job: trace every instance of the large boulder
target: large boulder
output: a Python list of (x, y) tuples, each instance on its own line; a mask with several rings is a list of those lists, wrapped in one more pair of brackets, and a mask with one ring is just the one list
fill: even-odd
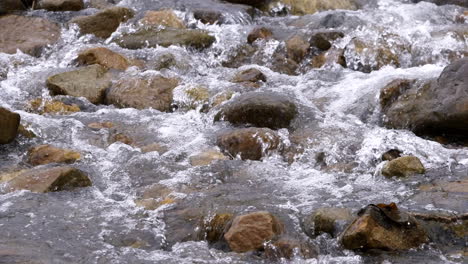
[(264, 243), (274, 238), (278, 235), (282, 233), (284, 227), (282, 223), (274, 216), (268, 212), (261, 211), (235, 217), (230, 228), (224, 237), (233, 251), (241, 253), (250, 251), (263, 249)]
[(97, 47), (95, 48), (87, 49), (79, 54), (77, 59), (80, 64), (89, 65), (98, 64), (108, 68), (111, 68), (119, 70), (125, 70), (134, 64), (127, 58), (120, 54), (106, 48), (102, 47)]
[(104, 101), (105, 91), (111, 84), (111, 74), (109, 73), (107, 68), (97, 64), (95, 64), (84, 68), (51, 76), (47, 79), (46, 84), (50, 91), (55, 95), (68, 95), (78, 97), (84, 97), (94, 104), (99, 104)]
[(49, 145), (40, 145), (29, 149), (27, 156), (28, 163), (35, 165), (42, 165), (52, 163), (72, 163), (81, 158), (80, 153), (69, 149), (63, 149), (59, 148)]
[(400, 157), (387, 162), (382, 169), (382, 175), (389, 177), (395, 176), (400, 177), (405, 177), (410, 176), (414, 174), (425, 174), (425, 169), (419, 158), (412, 156), (406, 156), (404, 157)]
[(243, 159), (258, 160), (275, 150), (280, 146), (280, 139), (276, 132), (267, 128), (243, 128), (223, 133), (217, 137), (217, 145), (225, 152), (235, 158), (238, 154)]
[(39, 0), (36, 5), (34, 9), (44, 9), (50, 11), (78, 11), (84, 8), (84, 4), (83, 0)]
[(60, 27), (55, 23), (51, 22), (46, 19), (37, 17), (29, 17), (14, 15), (0, 16), (0, 19), (0, 43), (0, 52), (11, 54), (16, 53), (18, 49), (27, 54), (35, 56), (39, 56), (44, 47), (55, 43), (60, 37)]
[(186, 46), (201, 49), (211, 46), (215, 42), (215, 37), (209, 35), (207, 31), (195, 29), (186, 29), (168, 28), (164, 29), (150, 28), (144, 28), (135, 32), (124, 34), (120, 37), (116, 38), (115, 41), (121, 47), (129, 49), (138, 49), (146, 47), (153, 48), (159, 46), (168, 47), (172, 45)]
[(158, 26), (162, 26), (166, 27), (183, 29), (185, 26), (184, 24), (177, 16), (172, 10), (161, 10), (157, 11), (150, 11), (146, 12), (145, 16), (139, 21), (146, 25)]
[(398, 209), (396, 205), (393, 203), (389, 205), (382, 204), (374, 205), (370, 205), (361, 210), (358, 214), (359, 217), (347, 227), (340, 239), (346, 249), (355, 250), (359, 249), (362, 250), (376, 249), (387, 250), (406, 250), (417, 247), (428, 241), (427, 236), (425, 231), (414, 217)]
[(98, 37), (103, 38), (107, 38), (118, 28), (121, 23), (125, 22), (134, 16), (134, 11), (130, 9), (121, 7), (111, 7), (93, 15), (87, 16), (81, 16), (73, 18), (69, 23), (76, 23), (80, 28), (80, 32), (83, 34), (93, 34)]
[(10, 111), (4, 108), (0, 107), (0, 144), (7, 144), (13, 141), (16, 137), (18, 133), (18, 130), (20, 122), (20, 115), (16, 113)]
[(85, 173), (73, 167), (63, 166), (64, 167), (42, 168), (34, 168), (7, 175), (2, 175), (1, 179), (9, 179), (6, 183), (6, 191), (27, 190), (40, 193), (60, 191), (71, 190), (80, 187), (87, 187), (92, 185), (91, 181)]
[(297, 109), (295, 103), (285, 96), (277, 93), (265, 92), (252, 92), (250, 93), (246, 93), (234, 98), (231, 102), (223, 106), (222, 108), (215, 117), (215, 121), (225, 120), (237, 125), (251, 124), (257, 127), (267, 127), (273, 129), (285, 128), (289, 127), (292, 120), (296, 117)]
[[(403, 90), (392, 97), (392, 103), (382, 105), (384, 117), (384, 123), (387, 127), (401, 129), (407, 128), (419, 135), (437, 136), (440, 135), (448, 135), (455, 139), (460, 138), (466, 141), (468, 133), (468, 57), (457, 61), (451, 64), (445, 68), (437, 80), (426, 82), (417, 82), (411, 85), (409, 88), (405, 86)], [(381, 94), (381, 98), (385, 98), (385, 88)]]
[(127, 79), (122, 79), (112, 86), (109, 90), (106, 97), (106, 102), (121, 108), (130, 107), (140, 109), (152, 108), (161, 111), (170, 111), (173, 98), (173, 89), (178, 86), (179, 80), (172, 78), (168, 78), (158, 75), (148, 78), (140, 78), (136, 77)]

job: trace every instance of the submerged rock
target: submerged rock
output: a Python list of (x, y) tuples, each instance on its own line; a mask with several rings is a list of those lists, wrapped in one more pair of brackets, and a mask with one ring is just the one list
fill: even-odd
[(286, 46), (287, 54), (288, 58), (298, 63), (300, 63), (304, 58), (308, 52), (310, 47), (310, 44), (302, 37), (298, 35), (295, 35), (286, 41)]
[(346, 208), (333, 208), (321, 208), (317, 209), (314, 213), (306, 217), (303, 224), (305, 231), (309, 236), (314, 237), (319, 235), (323, 233), (327, 233), (334, 237), (336, 237), (355, 217), (351, 214), (351, 210)]
[(230, 228), (224, 237), (233, 251), (241, 253), (256, 250), (263, 249), (264, 243), (272, 239), (282, 233), (284, 226), (276, 217), (269, 213), (263, 211), (261, 212), (256, 212), (235, 217)]
[(27, 156), (28, 156), (28, 163), (36, 166), (41, 165), (52, 163), (73, 163), (81, 157), (80, 153), (69, 149), (65, 149), (57, 148), (53, 146), (49, 145), (40, 145), (29, 149)]
[(51, 76), (46, 81), (47, 86), (54, 95), (68, 95), (78, 97), (84, 97), (94, 104), (98, 104), (103, 103), (106, 89), (111, 86), (111, 75), (108, 71), (108, 69), (100, 65), (95, 64), (84, 68)]
[(159, 75), (148, 78), (140, 78), (136, 77), (127, 79), (122, 79), (112, 86), (109, 90), (106, 97), (106, 102), (121, 108), (130, 107), (140, 109), (152, 108), (161, 111), (170, 111), (173, 98), (173, 89), (178, 86), (178, 79), (166, 78), (160, 75)]
[(172, 10), (161, 10), (157, 11), (147, 11), (144, 17), (139, 21), (142, 23), (146, 25), (158, 26), (162, 26), (166, 27), (183, 29), (185, 26), (184, 24), (177, 16)]
[(263, 27), (259, 27), (254, 29), (249, 33), (249, 34), (247, 38), (248, 43), (251, 44), (255, 42), (256, 40), (261, 39), (267, 39), (272, 38), (273, 34), (271, 30), (267, 28)]
[(225, 120), (237, 125), (241, 125), (250, 124), (259, 127), (267, 127), (273, 129), (288, 128), (291, 122), (297, 116), (297, 109), (295, 104), (288, 98), (277, 93), (265, 92), (252, 92), (250, 93), (246, 93), (234, 98), (231, 102), (223, 106), (221, 110), (215, 117), (215, 121)]
[(129, 49), (138, 49), (148, 47), (152, 48), (159, 46), (168, 47), (172, 45), (186, 46), (201, 49), (211, 46), (215, 42), (215, 37), (211, 36), (207, 31), (195, 29), (186, 29), (168, 28), (164, 29), (150, 28), (144, 28), (132, 33), (124, 34), (114, 40), (121, 47)]
[(278, 261), (285, 259), (292, 260), (295, 256), (305, 259), (315, 258), (319, 255), (317, 249), (307, 242), (303, 242), (293, 239), (284, 238), (280, 238), (280, 239), (270, 244), (265, 247), (265, 254), (267, 258), (271, 260)]
[(392, 149), (382, 154), (381, 160), (382, 159), (384, 161), (390, 161), (401, 157), (402, 152), (400, 150), (396, 149)]
[(218, 160), (225, 160), (230, 159), (222, 153), (217, 150), (213, 149), (214, 150), (207, 150), (190, 157), (189, 159), (192, 166), (205, 166), (210, 164)]
[(263, 5), (260, 9), (268, 11), (279, 4), (286, 5), (290, 10), (292, 15), (300, 15), (313, 14), (317, 12), (326, 10), (345, 9), (356, 10), (357, 6), (354, 0), (336, 0), (332, 1), (326, 0), (272, 0), (274, 1), (269, 1), (267, 5)]
[(205, 24), (223, 24), (225, 21), (223, 14), (219, 11), (206, 9), (198, 9), (193, 11), (193, 14), (194, 18)]
[(14, 15), (7, 15), (0, 17), (0, 41), (0, 53), (2, 52), (12, 54), (16, 53), (18, 49), (27, 54), (34, 56), (39, 56), (41, 53), (44, 47), (56, 43), (60, 36), (60, 27), (55, 23), (51, 22), (46, 19), (38, 17), (30, 17)]
[(22, 11), (28, 9), (32, 4), (32, 0), (25, 1), (19, 0), (2, 0), (0, 3), (0, 15), (12, 12), (18, 11)]
[(234, 77), (232, 81), (237, 83), (250, 82), (256, 83), (262, 81), (262, 82), (266, 82), (267, 80), (266, 76), (259, 70), (255, 68), (249, 68), (251, 69), (244, 70), (237, 73)]
[(106, 48), (102, 47), (98, 47), (94, 48), (88, 49), (82, 52), (78, 55), (77, 60), (80, 64), (89, 65), (98, 64), (105, 67), (120, 70), (126, 70), (128, 67), (133, 66), (133, 63), (127, 58), (120, 54)]
[(80, 187), (87, 187), (92, 185), (91, 181), (85, 173), (73, 167), (63, 166), (64, 167), (42, 168), (35, 168), (28, 170), (18, 172), (13, 175), (2, 176), (5, 178), (12, 178), (6, 184), (6, 190), (10, 191), (27, 190), (40, 193), (71, 190)]
[(7, 144), (13, 141), (16, 137), (18, 133), (18, 129), (20, 124), (20, 119), (21, 119), (19, 114), (12, 112), (4, 108), (0, 107), (0, 144)]
[(110, 37), (113, 32), (118, 28), (121, 23), (125, 22), (134, 16), (134, 11), (130, 9), (121, 7), (111, 7), (93, 15), (87, 16), (81, 16), (73, 18), (69, 23), (76, 23), (80, 28), (80, 32), (83, 34), (93, 34), (98, 37), (102, 38), (106, 38)]
[(309, 41), (310, 45), (324, 51), (329, 50), (332, 46), (332, 42), (337, 39), (339, 38), (343, 38), (344, 37), (344, 33), (340, 31), (329, 30), (327, 31), (319, 31), (314, 33), (311, 37)]
[(211, 243), (218, 243), (224, 240), (224, 234), (227, 232), (234, 217), (234, 215), (230, 213), (218, 213), (208, 219), (204, 220), (205, 224), (203, 226), (201, 234), (204, 239)]
[(414, 174), (425, 174), (425, 169), (419, 158), (412, 156), (405, 156), (407, 157), (402, 157), (394, 159), (386, 163), (382, 169), (382, 173), (384, 176), (391, 177), (395, 176), (400, 177), (405, 177), (410, 176)]
[(84, 4), (83, 0), (38, 0), (35, 9), (44, 9), (48, 11), (78, 11), (84, 8)]
[(71, 114), (77, 112), (81, 110), (78, 105), (74, 104), (69, 105), (57, 100), (43, 100), (42, 98), (38, 98), (29, 102), (29, 105), (27, 110), (36, 113), (43, 115), (41, 114), (65, 114), (63, 115)]
[(406, 250), (417, 247), (428, 240), (426, 233), (415, 218), (406, 213), (399, 210), (394, 203), (387, 205), (382, 204), (376, 205), (370, 205), (361, 210), (358, 214), (359, 217), (347, 227), (340, 239), (346, 249), (355, 250), (367, 250), (371, 249), (394, 250)]
[(243, 128), (224, 133), (217, 137), (217, 145), (224, 151), (233, 157), (239, 155), (243, 159), (258, 160), (275, 150), (280, 146), (280, 139), (276, 132), (267, 128)]

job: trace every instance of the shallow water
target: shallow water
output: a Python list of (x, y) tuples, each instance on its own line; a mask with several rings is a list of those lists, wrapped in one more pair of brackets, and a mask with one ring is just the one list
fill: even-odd
[[(89, 173), (93, 187), (67, 192), (40, 194), (23, 191), (0, 195), (0, 251), (21, 252), (21, 257), (30, 257), (39, 263), (269, 263), (253, 255), (243, 255), (210, 248), (205, 241), (189, 241), (171, 245), (166, 241), (169, 223), (164, 218), (165, 212), (178, 207), (192, 207), (211, 214), (221, 211), (245, 212), (264, 210), (280, 215), (302, 239), (309, 239), (300, 229), (300, 219), (320, 207), (335, 206), (357, 210), (368, 204), (396, 202), (402, 208), (414, 211), (434, 211), (452, 214), (467, 213), (467, 206), (458, 208), (439, 207), (429, 201), (418, 202), (411, 199), (419, 185), (437, 179), (455, 180), (468, 177), (468, 148), (454, 148), (421, 138), (408, 131), (383, 128), (380, 123), (379, 92), (392, 79), (403, 78), (431, 79), (437, 77), (449, 61), (446, 51), (467, 51), (466, 24), (455, 24), (455, 16), (463, 13), (462, 8), (454, 6), (438, 6), (423, 2), (416, 4), (395, 0), (379, 0), (356, 11), (328, 11), (301, 17), (250, 17), (246, 8), (210, 0), (203, 1), (123, 0), (116, 5), (134, 8), (140, 16), (146, 10), (168, 7), (178, 10), (177, 14), (189, 24), (210, 31), (216, 38), (215, 44), (202, 52), (173, 46), (132, 50), (122, 49), (110, 41), (121, 33), (134, 30), (134, 20), (123, 24), (105, 43), (89, 36), (79, 36), (77, 27), (63, 25), (61, 41), (46, 50), (41, 58), (35, 58), (19, 53), (12, 55), (0, 54), (0, 88), (0, 104), (16, 111), (36, 135), (35, 139), (22, 138), (7, 146), (1, 146), (0, 170), (25, 167), (25, 153), (30, 146), (47, 143), (80, 151), (84, 157), (74, 166)], [(337, 26), (347, 36), (333, 44), (342, 48), (355, 36), (377, 40), (386, 34), (396, 41), (411, 43), (411, 52), (400, 54), (401, 68), (388, 66), (368, 74), (332, 65), (316, 69), (308, 69), (296, 76), (277, 73), (268, 68), (270, 56), (284, 41), (272, 40), (261, 43), (262, 47), (255, 57), (258, 64), (243, 65), (240, 69), (256, 67), (266, 75), (268, 81), (257, 90), (278, 92), (292, 97), (299, 107), (299, 116), (293, 123), (292, 130), (279, 130), (287, 146), (291, 135), (310, 135), (303, 153), (290, 165), (277, 153), (260, 161), (229, 160), (202, 167), (190, 166), (189, 157), (215, 145), (215, 133), (231, 126), (225, 122), (212, 123), (216, 111), (200, 112), (201, 104), (191, 111), (184, 106), (188, 100), (183, 91), (198, 84), (206, 86), (213, 95), (235, 86), (230, 80), (239, 69), (222, 66), (246, 40), (248, 33), (258, 25), (273, 25), (275, 34), (285, 39), (295, 32), (306, 32), (323, 27), (323, 19), (330, 14), (344, 16), (343, 22)], [(117, 109), (111, 106), (93, 105), (81, 98), (62, 98), (79, 104), (83, 111), (69, 115), (37, 115), (26, 111), (28, 101), (38, 97), (50, 98), (44, 82), (49, 75), (74, 69), (73, 61), (81, 50), (97, 46), (104, 46), (125, 55), (150, 61), (167, 52), (172, 52), (184, 67), (170, 69), (141, 71), (134, 67), (121, 74), (125, 76), (161, 74), (181, 79), (181, 84), (176, 88), (174, 102), (180, 108), (171, 113), (163, 113), (156, 110)], [(283, 263), (461, 263), (464, 258), (432, 244), (405, 253), (393, 254), (361, 255), (341, 248), (336, 240), (325, 235), (312, 240), (320, 249), (319, 259), (304, 260), (299, 258)], [(379, 174), (381, 154), (395, 147), (420, 158), (428, 171), (426, 175), (399, 180), (388, 179)], [(130, 136), (142, 146), (156, 142), (167, 146), (169, 151), (161, 155), (156, 152), (143, 153), (140, 148), (118, 142), (108, 145), (109, 131), (89, 129), (86, 124), (106, 121), (116, 123), (115, 130)], [(157, 183), (167, 186), (179, 202), (148, 211), (136, 206), (134, 200), (141, 197), (144, 188)], [(210, 7), (227, 13), (224, 25), (205, 25), (193, 19), (192, 9)], [(75, 13), (57, 14), (30, 10), (29, 15), (45, 16), (60, 22), (67, 22)], [(317, 154), (323, 152), (326, 167), (316, 160)], [(450, 32), (465, 30), (464, 37)], [(0, 263), (17, 263), (13, 257)], [(79, 13), (95, 13), (92, 8)], [(139, 241), (145, 245), (131, 247)]]

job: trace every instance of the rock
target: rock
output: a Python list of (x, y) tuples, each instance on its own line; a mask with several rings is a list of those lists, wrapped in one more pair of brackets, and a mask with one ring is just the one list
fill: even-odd
[(28, 162), (34, 166), (47, 164), (52, 163), (73, 163), (81, 157), (80, 153), (72, 150), (66, 149), (62, 149), (49, 145), (40, 145), (29, 149), (27, 156), (28, 156)]
[(468, 58), (464, 58), (453, 63), (445, 68), (437, 80), (425, 82), (417, 82), (408, 89), (402, 92), (387, 108), (383, 110), (384, 117), (383, 119), (384, 123), (387, 127), (399, 129), (410, 129), (418, 135), (433, 136), (450, 136), (452, 141), (463, 140), (468, 140)]
[(221, 134), (217, 139), (217, 143), (220, 148), (234, 158), (239, 154), (242, 159), (259, 160), (278, 148), (280, 144), (280, 138), (274, 131), (267, 128), (242, 128)]
[(15, 173), (14, 177), (6, 183), (6, 188), (8, 191), (27, 190), (40, 193), (71, 190), (80, 187), (87, 187), (92, 185), (91, 181), (85, 173), (75, 168), (67, 166), (61, 166), (63, 167), (43, 168), (35, 168)]
[(332, 1), (326, 0), (273, 0), (262, 6), (261, 9), (268, 11), (279, 4), (286, 5), (290, 10), (291, 14), (296, 15), (300, 15), (313, 14), (319, 11), (341, 9), (345, 9), (354, 10), (358, 8), (354, 0), (336, 0)]
[(95, 64), (84, 68), (51, 76), (47, 79), (46, 84), (50, 91), (55, 95), (66, 95), (78, 97), (84, 97), (94, 104), (98, 104), (103, 103), (106, 89), (111, 86), (111, 75), (105, 67)]
[(211, 243), (215, 243), (224, 240), (224, 234), (228, 231), (227, 228), (229, 228), (233, 218), (234, 218), (234, 215), (229, 213), (219, 213), (221, 214), (216, 214), (203, 222), (205, 222), (202, 229), (202, 237)]
[(60, 37), (60, 27), (56, 24), (51, 22), (46, 19), (38, 17), (31, 17), (12, 15), (0, 16), (0, 35), (0, 52), (11, 54), (15, 54), (18, 49), (27, 54), (34, 56), (39, 56), (44, 48), (57, 42)]
[(382, 159), (384, 161), (390, 161), (401, 157), (402, 152), (400, 150), (396, 149), (392, 149), (382, 154), (381, 160)]
[(158, 202), (157, 200), (153, 199), (139, 199), (134, 201), (136, 205), (136, 206), (145, 208), (145, 210), (155, 210), (164, 205), (173, 204), (177, 202), (174, 199), (170, 198), (166, 198), (163, 200)]
[(18, 11), (22, 11), (27, 9), (32, 6), (32, 0), (23, 1), (21, 0), (2, 0), (0, 3), (0, 15), (1, 15), (12, 12)]
[(276, 217), (267, 212), (261, 211), (235, 217), (229, 230), (224, 236), (230, 247), (233, 251), (240, 253), (263, 249), (263, 244), (278, 235), (282, 233), (283, 228), (283, 224), (276, 219)]
[(327, 233), (334, 237), (335, 237), (348, 225), (349, 225), (354, 218), (352, 214), (350, 209), (344, 208), (340, 208), (333, 207), (329, 208), (321, 208), (317, 209), (314, 213), (306, 218), (303, 225), (306, 233), (311, 237), (317, 236), (323, 233)]
[(214, 10), (202, 9), (198, 9), (193, 11), (194, 18), (205, 24), (223, 24), (224, 22), (224, 18), (222, 13), (218, 11)]
[(112, 7), (113, 5), (114, 0), (89, 0), (88, 3), (88, 7), (92, 8), (101, 9), (106, 9)]
[(170, 111), (173, 98), (173, 89), (178, 86), (178, 79), (166, 78), (160, 75), (158, 75), (143, 79), (136, 77), (127, 79), (123, 79), (119, 81), (109, 89), (106, 98), (107, 103), (121, 108), (130, 107), (140, 109), (152, 108), (161, 111)]
[(398, 98), (400, 95), (404, 93), (411, 88), (415, 81), (413, 80), (401, 79), (397, 79), (392, 81), (388, 84), (381, 90), (380, 97), (380, 104), (382, 109), (386, 109), (392, 105)]
[(413, 196), (408, 199), (413, 204), (415, 204), (422, 208), (444, 208), (444, 210), (462, 213), (467, 212), (468, 208), (466, 201), (468, 198), (468, 180), (467, 178), (456, 181), (452, 181), (440, 179), (432, 182), (420, 185)]
[(456, 5), (468, 8), (468, 2), (465, 0), (412, 0), (413, 3), (418, 3), (423, 1), (433, 3), (437, 5)]
[(16, 137), (18, 133), (18, 129), (20, 124), (20, 119), (21, 119), (19, 114), (12, 112), (4, 108), (0, 107), (0, 144), (7, 144), (13, 141)]
[(302, 37), (298, 35), (296, 35), (286, 41), (287, 57), (298, 63), (300, 63), (304, 58), (308, 52), (310, 47), (310, 44)]
[(88, 127), (94, 130), (106, 129), (114, 127), (114, 124), (111, 122), (104, 122), (98, 123), (100, 122), (95, 122), (87, 125), (87, 127)]
[(28, 111), (29, 111), (43, 115), (44, 114), (65, 114), (63, 115), (71, 114), (77, 112), (81, 110), (78, 105), (74, 104), (70, 105), (68, 105), (60, 101), (54, 100), (43, 100), (42, 98), (38, 98), (29, 102), (29, 104)]
[(116, 142), (120, 142), (124, 144), (131, 145), (134, 143), (133, 139), (127, 135), (126, 135), (122, 133), (117, 133), (113, 135), (109, 138), (109, 144), (112, 144)]
[(271, 30), (267, 28), (263, 27), (259, 27), (257, 28), (256, 28), (250, 32), (247, 38), (248, 43), (251, 44), (255, 42), (256, 40), (261, 39), (268, 39), (273, 37), (273, 34)]
[(249, 92), (234, 98), (231, 102), (223, 106), (221, 110), (215, 117), (215, 121), (225, 120), (237, 125), (251, 124), (257, 127), (267, 127), (273, 129), (288, 128), (292, 120), (296, 117), (297, 111), (296, 105), (292, 101), (286, 97), (276, 93), (264, 92)]
[(425, 232), (415, 218), (399, 210), (394, 203), (387, 205), (370, 205), (361, 210), (358, 214), (359, 217), (347, 227), (340, 239), (343, 246), (347, 249), (354, 250), (358, 249), (363, 250), (375, 249), (390, 250), (406, 250), (417, 247), (427, 241), (427, 237)]
[(165, 9), (167, 10), (153, 11), (147, 11), (144, 17), (139, 21), (142, 23), (146, 25), (156, 26), (160, 26), (174, 28), (184, 29), (185, 27), (184, 23), (180, 20), (174, 12), (173, 10), (169, 10)]
[(309, 41), (310, 45), (324, 51), (329, 50), (332, 46), (332, 42), (337, 39), (339, 38), (343, 38), (344, 37), (344, 33), (340, 31), (318, 31), (312, 35)]
[(24, 137), (28, 139), (31, 139), (37, 137), (35, 133), (30, 129), (28, 125), (21, 125), (20, 123), (18, 130), (18, 134), (23, 136)]
[(391, 177), (395, 176), (400, 177), (405, 177), (410, 176), (414, 174), (425, 174), (425, 169), (421, 162), (417, 157), (411, 156), (405, 156), (407, 157), (402, 157), (394, 159), (386, 163), (382, 169), (382, 174), (387, 177)]
[(265, 254), (267, 258), (273, 260), (277, 260), (275, 261), (286, 259), (290, 260), (297, 256), (298, 256), (304, 259), (316, 258), (318, 255), (317, 249), (308, 243), (295, 240), (291, 239), (282, 238), (273, 243), (269, 244), (265, 247)]
[(257, 7), (268, 2), (268, 0), (224, 0), (231, 3), (240, 4), (255, 6)]
[(48, 11), (78, 11), (83, 9), (84, 8), (84, 4), (83, 0), (39, 0), (36, 5), (34, 9), (44, 9)]
[(132, 33), (124, 34), (114, 40), (121, 47), (129, 49), (138, 49), (146, 47), (153, 48), (159, 46), (168, 47), (172, 45), (186, 46), (200, 49), (207, 48), (213, 44), (216, 38), (210, 35), (209, 35), (207, 31), (194, 29), (184, 29), (168, 28), (164, 29), (148, 28), (144, 28)]
[(111, 7), (93, 15), (87, 16), (81, 16), (73, 18), (69, 23), (76, 23), (80, 28), (80, 32), (83, 34), (93, 34), (100, 38), (106, 38), (110, 37), (113, 32), (118, 28), (121, 23), (125, 22), (134, 16), (134, 11), (130, 9), (121, 7)]
[(265, 75), (259, 70), (255, 68), (249, 68), (251, 69), (244, 70), (237, 73), (234, 77), (232, 81), (237, 83), (250, 82), (256, 83), (260, 81), (264, 82), (268, 81)]
[(105, 67), (120, 70), (126, 70), (128, 67), (133, 66), (133, 63), (127, 58), (113, 51), (103, 47), (94, 48), (88, 49), (82, 52), (78, 55), (77, 60), (80, 64), (85, 65), (89, 65), (98, 64)]
[(325, 65), (331, 65), (336, 64), (341, 65), (341, 66), (346, 68), (346, 60), (343, 54), (344, 54), (344, 50), (331, 48), (328, 51), (319, 53), (318, 55), (313, 56), (311, 62), (310, 66), (314, 68), (320, 68)]
[(148, 145), (147, 145), (140, 148), (143, 153), (153, 152), (157, 152), (161, 155), (168, 151), (169, 150), (168, 147), (158, 143), (153, 143)]
[(189, 159), (192, 166), (205, 166), (209, 165), (213, 162), (214, 162), (218, 160), (228, 160), (229, 158), (217, 150), (207, 150), (190, 157)]

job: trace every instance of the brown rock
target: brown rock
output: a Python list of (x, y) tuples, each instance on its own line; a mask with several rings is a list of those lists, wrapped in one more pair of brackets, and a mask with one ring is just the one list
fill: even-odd
[(42, 165), (52, 163), (73, 163), (81, 157), (80, 153), (72, 150), (66, 149), (62, 149), (54, 147), (50, 145), (40, 145), (29, 149), (28, 154), (28, 163), (35, 165)]
[(384, 176), (391, 177), (395, 176), (400, 177), (406, 177), (415, 174), (425, 174), (425, 169), (423, 165), (420, 160), (416, 157), (412, 156), (405, 156), (407, 157), (402, 157), (394, 159), (385, 164), (382, 169), (382, 173)]
[(110, 1), (106, 0), (89, 0), (88, 5), (90, 8), (103, 9), (109, 8), (113, 6), (114, 5), (108, 2)]
[(298, 35), (296, 35), (286, 41), (287, 57), (298, 63), (300, 63), (304, 58), (308, 52), (310, 47), (310, 44), (302, 37)]
[(413, 80), (401, 79), (397, 79), (392, 81), (388, 84), (381, 90), (380, 97), (380, 104), (382, 109), (386, 109), (387, 108), (398, 99), (399, 96), (404, 93), (411, 88), (415, 81)]
[(193, 11), (194, 18), (201, 21), (202, 23), (207, 24), (221, 24), (224, 22), (224, 18), (221, 12), (214, 10), (202, 9), (198, 9)]
[(366, 250), (371, 249), (394, 250), (406, 250), (417, 247), (423, 243), (427, 242), (427, 237), (425, 232), (417, 221), (411, 216), (399, 210), (395, 204), (383, 205), (370, 205), (360, 211), (358, 218), (344, 231), (341, 241), (345, 248), (353, 250), (357, 249)]
[(20, 115), (16, 113), (10, 111), (4, 108), (0, 107), (0, 144), (7, 144), (13, 141), (16, 137), (18, 133), (18, 130), (20, 122)]
[(390, 161), (398, 158), (401, 157), (402, 152), (400, 150), (396, 149), (392, 149), (382, 154), (382, 160), (385, 161)]
[(158, 143), (154, 143), (144, 146), (141, 147), (141, 151), (144, 153), (153, 152), (158, 152), (160, 155), (163, 154), (169, 150), (168, 147)]
[(84, 51), (79, 54), (77, 59), (80, 64), (87, 65), (98, 64), (108, 68), (111, 68), (119, 70), (125, 70), (132, 65), (131, 61), (125, 57), (113, 51), (103, 47), (98, 47), (96, 48), (92, 48)]
[(83, 9), (84, 8), (84, 4), (83, 0), (39, 0), (36, 5), (35, 9), (44, 9), (48, 11), (78, 11)]
[(260, 81), (264, 82), (268, 81), (265, 75), (259, 70), (255, 68), (249, 68), (251, 69), (244, 70), (236, 74), (232, 81), (238, 83), (248, 82), (252, 82), (255, 83)]
[(267, 212), (261, 211), (235, 217), (229, 230), (224, 236), (230, 247), (233, 251), (240, 253), (255, 250), (263, 249), (263, 244), (278, 235), (282, 233), (283, 225), (276, 218), (276, 217)]
[(18, 134), (19, 134), (26, 138), (31, 139), (36, 137), (36, 135), (29, 127), (29, 125), (21, 125), (20, 123), (18, 130)]
[(78, 187), (87, 187), (92, 185), (91, 181), (85, 173), (73, 167), (63, 166), (64, 167), (44, 168), (35, 168), (17, 173), (12, 179), (7, 182), (7, 190), (11, 191), (22, 190), (27, 190), (40, 193), (71, 190)]
[[(314, 212), (314, 214), (310, 216), (311, 223), (313, 221), (313, 233), (312, 230), (308, 230), (307, 234), (319, 235), (322, 233), (327, 233), (335, 237), (343, 230), (345, 226), (349, 224), (354, 218), (352, 214), (350, 209), (344, 208), (335, 208), (320, 208)], [(309, 229), (312, 226), (312, 225), (309, 225)]]
[(213, 149), (211, 150), (207, 150), (190, 157), (189, 159), (192, 166), (206, 166), (218, 160), (228, 160), (229, 158), (222, 153), (217, 150)]
[(71, 114), (77, 112), (81, 110), (78, 105), (74, 104), (70, 105), (68, 105), (60, 101), (52, 100), (43, 100), (42, 98), (38, 98), (29, 102), (29, 108), (28, 110), (42, 115), (43, 114)]
[(133, 139), (129, 137), (129, 136), (122, 133), (119, 133), (112, 135), (109, 140), (109, 144), (112, 144), (116, 142), (120, 142), (124, 144), (131, 145), (133, 144)]
[(305, 242), (301, 242), (293, 239), (282, 238), (273, 243), (266, 246), (265, 249), (265, 253), (266, 257), (272, 260), (292, 259), (297, 256), (305, 259), (316, 258), (318, 254), (316, 249), (310, 244)]
[(0, 3), (0, 15), (6, 14), (7, 13), (19, 11), (23, 11), (27, 9), (31, 6), (31, 3), (26, 2), (28, 1), (14, 0), (2, 0)]
[(146, 25), (161, 26), (175, 28), (179, 28), (181, 29), (186, 28), (184, 24), (177, 16), (173, 11), (174, 10), (162, 10), (158, 11), (147, 11), (143, 19), (139, 21)]
[(114, 127), (114, 124), (111, 122), (95, 122), (87, 125), (87, 127), (88, 127), (94, 130), (106, 129)]
[(320, 31), (315, 33), (311, 36), (311, 37), (309, 41), (310, 45), (324, 51), (329, 50), (332, 46), (332, 42), (337, 39), (339, 38), (343, 38), (344, 36), (343, 32), (337, 31)]
[(121, 7), (112, 7), (90, 16), (82, 16), (73, 18), (69, 23), (76, 23), (80, 28), (81, 34), (93, 34), (98, 37), (103, 38), (107, 38), (119, 27), (120, 23), (126, 22), (126, 21), (134, 16), (134, 12), (130, 9)]
[(241, 159), (259, 160), (278, 148), (280, 144), (280, 139), (276, 132), (267, 128), (243, 128), (241, 129), (237, 129), (220, 135), (217, 139), (218, 146), (225, 152), (233, 157), (240, 155)]
[(250, 32), (247, 38), (248, 43), (251, 44), (254, 42), (259, 39), (268, 39), (272, 37), (273, 37), (273, 35), (272, 31), (267, 28), (263, 27), (258, 27), (260, 28), (256, 28), (251, 32)]
[(178, 79), (168, 78), (159, 75), (144, 79), (140, 78), (135, 78), (123, 79), (117, 82), (108, 92), (106, 99), (108, 104), (112, 104), (119, 108), (130, 107), (140, 109), (152, 108), (161, 111), (170, 111), (173, 98), (173, 89), (178, 86)]
[(354, 0), (336, 0), (332, 1), (326, 0), (272, 0), (274, 1), (269, 1), (265, 4), (261, 6), (261, 9), (268, 11), (274, 6), (280, 3), (288, 7), (289, 7), (291, 14), (296, 15), (300, 15), (313, 14), (320, 11), (329, 10), (343, 9), (354, 10), (357, 8), (356, 4)]
[(18, 49), (27, 54), (38, 57), (45, 46), (55, 44), (60, 37), (60, 27), (56, 24), (49, 21), (43, 18), (35, 17), (29, 17), (13, 15), (9, 15), (0, 17), (0, 41), (0, 52), (11, 54), (15, 54)]
[(202, 235), (208, 242), (215, 243), (219, 241), (224, 239), (224, 234), (228, 231), (227, 229), (229, 226), (231, 222), (234, 217), (234, 215), (229, 213), (220, 213), (222, 214), (217, 214), (212, 217), (212, 218), (204, 221), (208, 223), (206, 223), (203, 228)]

